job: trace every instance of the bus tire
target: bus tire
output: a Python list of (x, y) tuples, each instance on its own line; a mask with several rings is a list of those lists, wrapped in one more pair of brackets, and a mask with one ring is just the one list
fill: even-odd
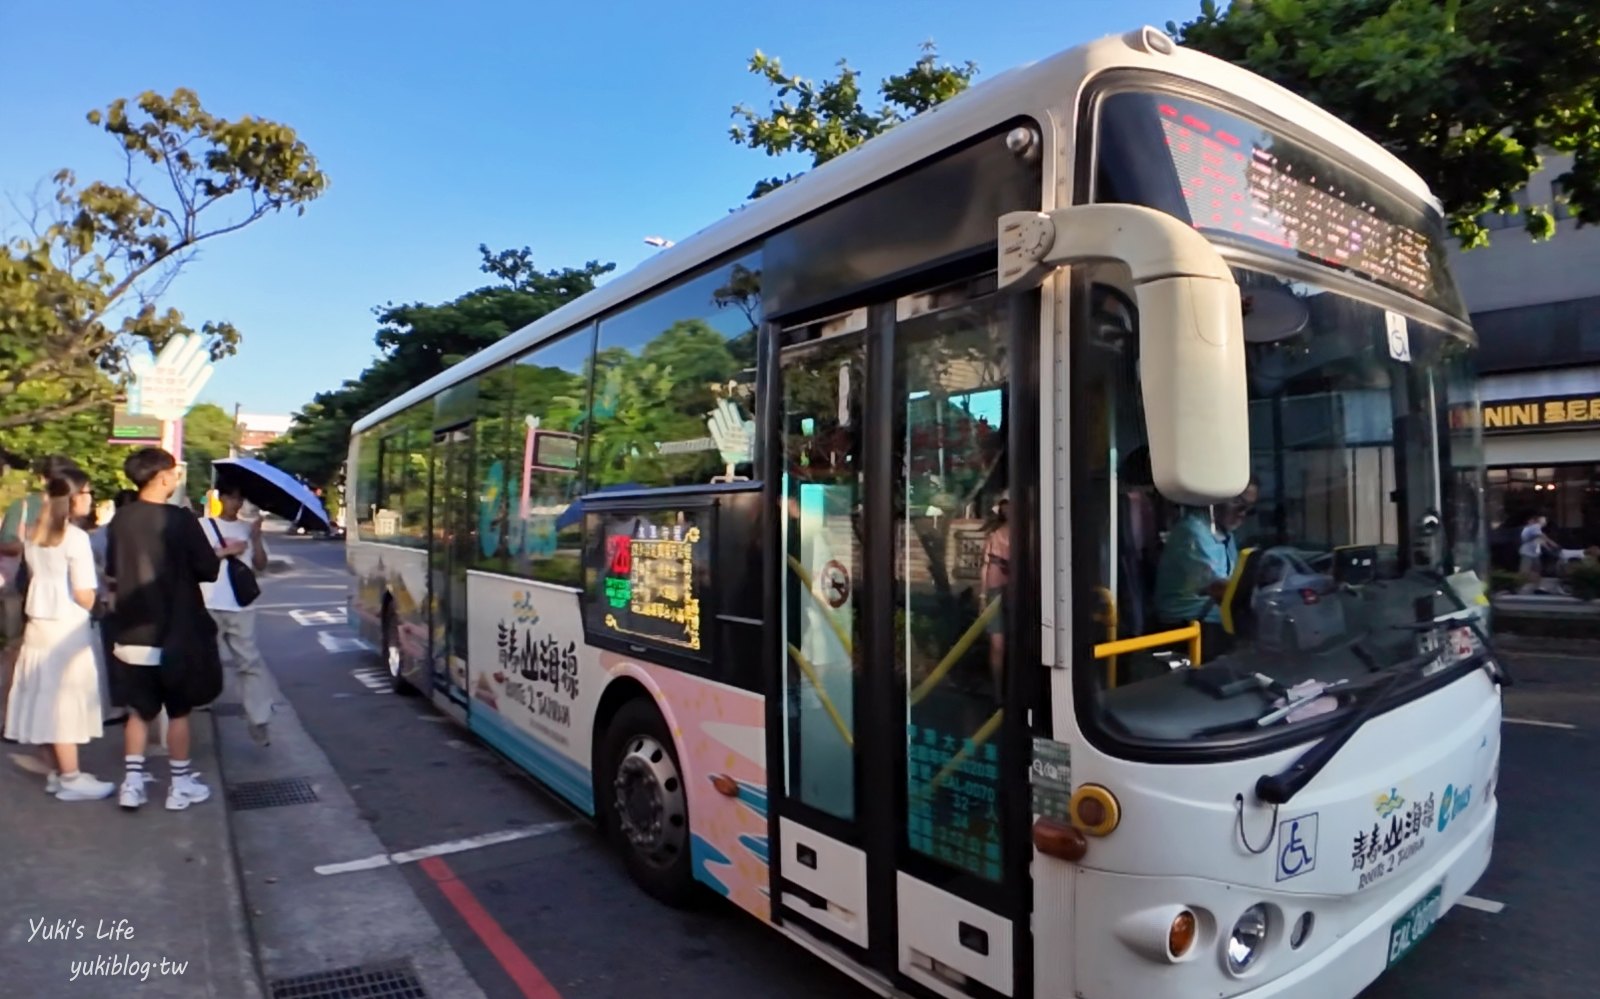
[(696, 897), (692, 867), (689, 818), (686, 791), (674, 743), (659, 712), (649, 700), (640, 697), (622, 705), (606, 730), (603, 757), (605, 764), (596, 797), (606, 833), (621, 852), (631, 877), (648, 894), (671, 907), (687, 907)]

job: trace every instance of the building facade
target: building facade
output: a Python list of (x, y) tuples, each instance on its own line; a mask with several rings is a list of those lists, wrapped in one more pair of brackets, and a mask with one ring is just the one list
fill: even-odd
[(242, 452), (254, 454), (264, 446), (287, 432), (292, 421), (292, 417), (285, 415), (240, 414), (238, 418), (239, 428), (239, 445)]
[(1562, 201), (1556, 178), (1570, 167), (1571, 157), (1546, 153), (1544, 166), (1518, 198), (1519, 204), (1551, 204), (1557, 217), (1557, 234), (1547, 242), (1534, 242), (1522, 230), (1525, 215), (1491, 216), (1491, 246), (1454, 254), (1455, 273), (1481, 341), (1480, 386), (1487, 476), (1487, 510), (1497, 562), (1503, 562), (1506, 540), (1534, 513), (1549, 516), (1548, 532), (1568, 550), (1600, 545), (1600, 226), (1579, 228)]

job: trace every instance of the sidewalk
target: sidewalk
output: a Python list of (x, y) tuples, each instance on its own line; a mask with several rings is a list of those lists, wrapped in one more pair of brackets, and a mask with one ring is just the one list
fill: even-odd
[(1549, 594), (1516, 594), (1502, 593), (1492, 597), (1493, 616), (1492, 627), (1496, 632), (1560, 639), (1600, 640), (1600, 601), (1581, 601), (1571, 597)]
[[(43, 793), (43, 777), (23, 768), (36, 762), (32, 747), (0, 742), (0, 995), (31, 999), (148, 996), (163, 999), (259, 999), (263, 994), (246, 917), (230, 831), (231, 819), (218, 766), (215, 722), (209, 710), (193, 715), (193, 763), (214, 791), (210, 800), (180, 812), (166, 811), (167, 757), (151, 757), (148, 766), (159, 782), (150, 786), (150, 802), (136, 813), (121, 812), (114, 798), (96, 802), (62, 802)], [(121, 781), (123, 727), (115, 726), (83, 750), (82, 768), (106, 780)]]

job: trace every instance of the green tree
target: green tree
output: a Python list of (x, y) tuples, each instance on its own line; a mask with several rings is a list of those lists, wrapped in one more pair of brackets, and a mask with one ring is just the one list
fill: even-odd
[[(169, 98), (147, 91), (131, 103), (121, 98), (86, 117), (120, 144), (125, 162), (123, 182), (80, 184), (72, 171), (63, 169), (52, 177), (53, 197), (24, 222), (28, 233), (9, 240), (0, 254), (0, 429), (34, 426), (108, 406), (124, 381), (129, 350), (159, 347), (176, 334), (193, 331), (178, 310), (157, 308), (162, 296), (200, 246), (286, 208), (301, 210), (324, 191), (328, 180), (291, 127), (246, 115), (233, 121), (207, 113), (194, 92), (178, 88)], [(199, 326), (215, 359), (234, 352), (240, 332), (228, 322), (208, 321)], [(55, 390), (44, 408), (22, 404), (24, 386), (49, 383)]]
[(374, 338), (381, 355), (356, 379), (348, 380), (339, 388), (317, 394), (295, 417), (289, 433), (269, 444), (264, 459), (314, 484), (330, 489), (336, 485), (349, 448), (350, 427), (357, 419), (405, 391), (593, 289), (597, 280), (614, 269), (614, 264), (591, 261), (578, 268), (538, 270), (528, 248), (493, 252), (480, 244), (481, 270), (499, 280), (498, 284), (482, 287), (443, 304), (389, 304), (375, 311), (380, 324)]
[(196, 506), (201, 506), (211, 481), (211, 461), (228, 456), (234, 441), (234, 425), (232, 416), (216, 404), (202, 403), (191, 408), (184, 418), (183, 452), (187, 468), (187, 495)]
[[(122, 475), (122, 464), (130, 449), (125, 445), (111, 445), (111, 410), (109, 406), (89, 409), (37, 424), (13, 427), (0, 434), (0, 447), (30, 462), (44, 456), (58, 454), (72, 458), (89, 476), (97, 495), (105, 499), (127, 485)], [(58, 407), (66, 395), (65, 389), (46, 382), (30, 382), (20, 388), (15, 399), (16, 406)], [(0, 481), (0, 502), (8, 503), (33, 486), (32, 473), (7, 475)]]
[[(1600, 7), (1591, 0), (1541, 0), (1537, 3), (1469, 0), (1238, 0), (1222, 11), (1214, 0), (1202, 0), (1197, 19), (1167, 28), (1181, 43), (1243, 66), (1312, 101), (1378, 141), (1421, 175), (1447, 210), (1453, 231), (1467, 248), (1488, 244), (1488, 233), (1478, 219), (1487, 212), (1516, 213), (1514, 197), (1540, 165), (1541, 149), (1571, 154), (1574, 165), (1557, 179), (1579, 224), (1600, 222)], [(1556, 230), (1549, 204), (1532, 205), (1525, 226), (1534, 238), (1548, 238)]]
[[(845, 153), (890, 128), (966, 90), (979, 70), (971, 61), (958, 65), (940, 62), (933, 42), (924, 43), (923, 54), (908, 71), (887, 77), (879, 85), (880, 104), (875, 112), (864, 107), (860, 74), (841, 58), (836, 76), (820, 83), (784, 71), (779, 60), (757, 50), (747, 67), (777, 89), (765, 115), (742, 104), (733, 107), (732, 141), (775, 157), (796, 152), (810, 157), (812, 168)], [(790, 174), (757, 182), (749, 197), (757, 199), (800, 175)]]

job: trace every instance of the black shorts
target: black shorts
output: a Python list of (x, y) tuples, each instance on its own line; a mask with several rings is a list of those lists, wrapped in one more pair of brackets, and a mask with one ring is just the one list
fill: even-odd
[(170, 682), (173, 672), (160, 666), (133, 665), (112, 657), (110, 661), (115, 674), (110, 678), (117, 704), (129, 708), (146, 722), (153, 720), (165, 709), (169, 719), (178, 719), (188, 716), (193, 707), (181, 685)]

